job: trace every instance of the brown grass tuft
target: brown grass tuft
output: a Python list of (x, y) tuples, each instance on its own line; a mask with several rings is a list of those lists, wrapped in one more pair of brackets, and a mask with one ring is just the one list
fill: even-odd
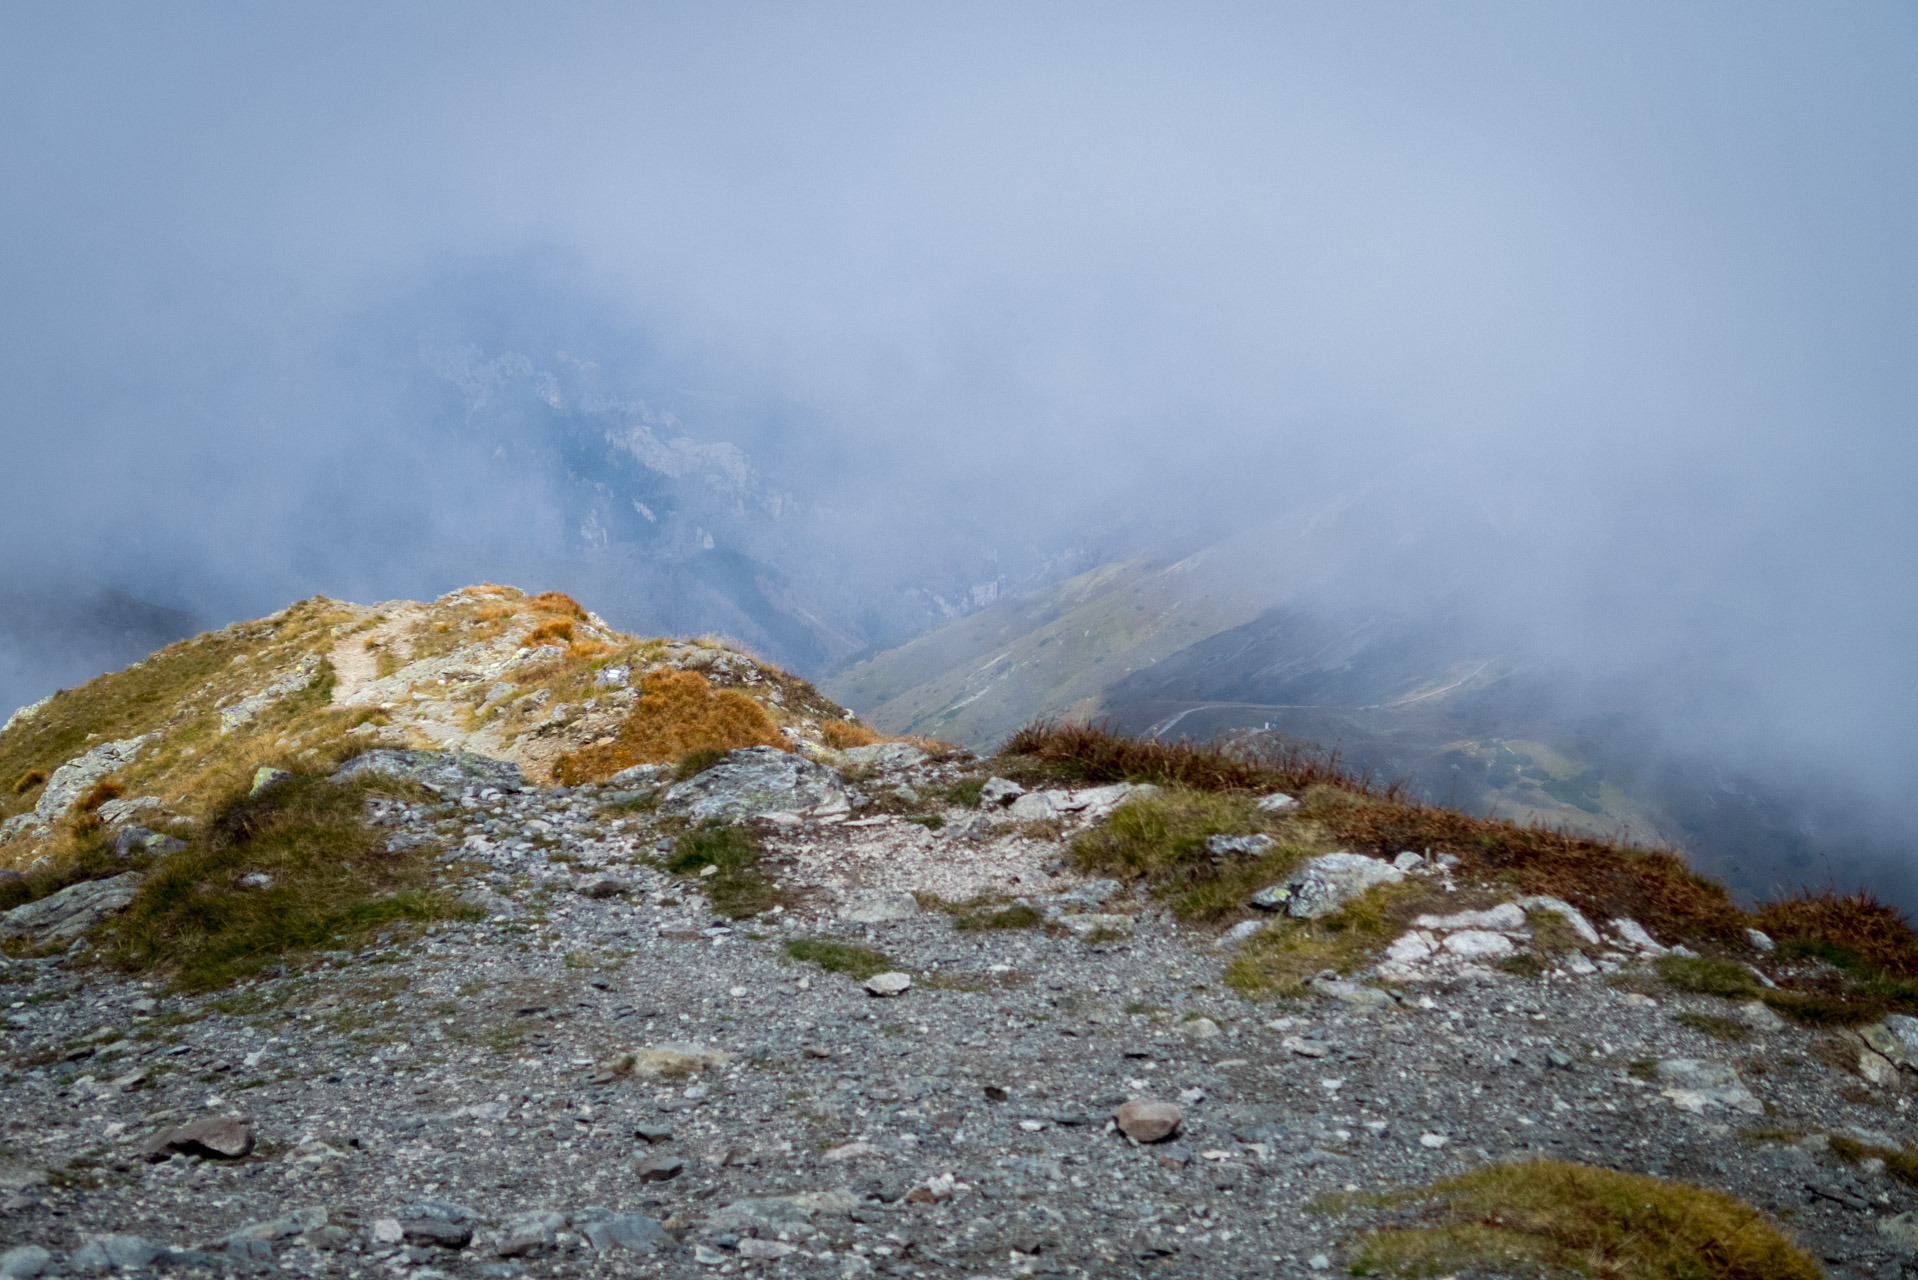
[(43, 771), (37, 768), (27, 770), (18, 777), (12, 787), (14, 795), (23, 795), (47, 782), (48, 775)]
[(532, 597), (530, 602), (534, 608), (546, 612), (565, 615), (582, 622), (589, 621), (588, 612), (570, 595), (556, 591), (546, 591)]
[(827, 745), (838, 751), (883, 742), (884, 736), (868, 726), (840, 719), (824, 721), (820, 726), (821, 734)]
[(644, 691), (612, 744), (587, 747), (560, 757), (555, 766), (556, 776), (565, 786), (600, 780), (636, 763), (670, 763), (702, 749), (725, 751), (764, 744), (790, 749), (761, 704), (737, 690), (713, 689), (705, 677), (696, 672), (662, 670), (645, 676)]
[(587, 661), (616, 652), (616, 646), (595, 640), (585, 639), (573, 642), (568, 650), (568, 658), (577, 661)]
[(95, 812), (103, 805), (125, 794), (125, 788), (117, 779), (105, 778), (98, 782), (76, 802), (75, 808), (80, 812), (90, 814)]
[(1918, 979), (1918, 938), (1905, 914), (1866, 891), (1850, 894), (1801, 892), (1760, 906), (1755, 916), (1756, 926), (1781, 942), (1815, 943), (1847, 950), (1882, 973), (1901, 979)]
[(522, 639), (522, 644), (528, 647), (534, 647), (548, 643), (570, 644), (574, 634), (574, 624), (570, 618), (557, 617), (547, 619), (529, 630)]

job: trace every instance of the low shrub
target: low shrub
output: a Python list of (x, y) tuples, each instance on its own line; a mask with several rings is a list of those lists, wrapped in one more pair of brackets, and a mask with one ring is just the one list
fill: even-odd
[(535, 609), (546, 612), (560, 614), (582, 622), (590, 621), (589, 613), (574, 598), (565, 593), (557, 591), (544, 591), (530, 598), (529, 604)]
[(47, 780), (48, 775), (42, 770), (36, 768), (27, 770), (18, 777), (12, 787), (13, 795), (23, 795), (32, 790), (43, 785)]

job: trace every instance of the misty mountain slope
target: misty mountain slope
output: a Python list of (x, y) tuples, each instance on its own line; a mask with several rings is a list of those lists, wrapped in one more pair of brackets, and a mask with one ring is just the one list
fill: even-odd
[[(986, 747), (1038, 715), (1105, 721), (1127, 734), (1260, 745), (1304, 743), (1338, 751), (1349, 765), (1408, 785), (1429, 802), (1612, 838), (1683, 848), (1697, 866), (1751, 898), (1846, 877), (1902, 901), (1918, 901), (1918, 886), (1886, 815), (1838, 771), (1783, 766), (1749, 743), (1712, 736), (1673, 737), (1671, 724), (1700, 713), (1669, 687), (1545, 660), (1456, 600), (1392, 610), (1345, 606), (1323, 590), (1219, 572), (1234, 561), (1217, 543), (1209, 552), (1156, 567), (1147, 559), (1109, 566), (1023, 600), (1009, 601), (849, 667), (825, 683), (833, 695), (886, 731), (921, 733)], [(1315, 565), (1317, 583), (1353, 562), (1328, 558)], [(1299, 535), (1298, 546), (1312, 548), (1331, 525)]]
[(1093, 713), (1110, 683), (1253, 618), (1277, 601), (1322, 585), (1340, 562), (1326, 547), (1326, 527), (1316, 512), (1271, 519), (1195, 547), (1177, 547), (1096, 568), (926, 633), (900, 647), (859, 660), (822, 681), (822, 686), (888, 732), (924, 734), (983, 748), (994, 745), (1035, 715)]

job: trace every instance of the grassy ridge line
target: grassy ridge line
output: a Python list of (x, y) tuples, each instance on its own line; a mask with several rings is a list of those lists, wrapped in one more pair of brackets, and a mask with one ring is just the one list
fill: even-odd
[(1850, 894), (1804, 892), (1765, 903), (1749, 914), (1734, 903), (1723, 887), (1692, 870), (1675, 850), (1632, 848), (1588, 836), (1472, 815), (1410, 800), (1399, 787), (1352, 774), (1340, 767), (1336, 754), (1294, 750), (1254, 757), (1185, 742), (1167, 744), (1124, 737), (1101, 726), (1039, 720), (1015, 733), (1000, 750), (1000, 762), (1041, 776), (1095, 783), (1146, 782), (1227, 796), (1286, 792), (1302, 801), (1296, 815), (1311, 822), (1338, 847), (1388, 857), (1407, 849), (1455, 854), (1466, 874), (1521, 892), (1547, 894), (1571, 901), (1600, 923), (1620, 916), (1637, 920), (1667, 943), (1682, 942), (1710, 949), (1743, 948), (1746, 928), (1761, 928), (1796, 954), (1823, 959), (1871, 983), (1918, 976), (1918, 935), (1900, 912), (1865, 892)]

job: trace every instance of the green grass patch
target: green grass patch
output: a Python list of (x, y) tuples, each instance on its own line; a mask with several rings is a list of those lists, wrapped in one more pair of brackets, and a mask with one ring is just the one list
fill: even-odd
[(932, 788), (931, 794), (949, 805), (965, 808), (978, 808), (982, 793), (987, 778), (968, 778)]
[(1205, 850), (1211, 836), (1263, 834), (1274, 827), (1271, 817), (1258, 810), (1250, 796), (1216, 793), (1175, 786), (1127, 801), (1072, 843), (1072, 857), (1079, 870), (1146, 882), (1183, 920), (1215, 920), (1239, 908), (1250, 894), (1277, 880), (1313, 850), (1280, 841), (1258, 856), (1216, 859)]
[(1692, 993), (1735, 999), (1753, 998), (1764, 989), (1754, 974), (1742, 964), (1717, 957), (1664, 955), (1653, 961), (1653, 967), (1658, 976), (1673, 987)]
[(1310, 921), (1278, 918), (1243, 942), (1225, 972), (1225, 984), (1239, 990), (1287, 996), (1305, 995), (1307, 981), (1328, 969), (1346, 975), (1365, 965), (1396, 931), (1395, 911), (1405, 897), (1420, 890), (1409, 883), (1379, 885), (1347, 903), (1340, 911)]
[(123, 970), (170, 972), (182, 987), (206, 990), (256, 973), (273, 961), (321, 950), (355, 949), (383, 930), (411, 928), (467, 912), (434, 890), (428, 850), (386, 851), (382, 834), (364, 819), (363, 806), (368, 791), (412, 793), (406, 785), (370, 776), (339, 783), (323, 777), (297, 775), (255, 796), (239, 793), (219, 809), (200, 842), (161, 861), (108, 936), (107, 958)]
[(824, 939), (798, 939), (786, 941), (786, 953), (796, 959), (814, 964), (830, 972), (842, 973), (862, 982), (882, 972), (892, 972), (896, 967), (889, 957), (876, 949)]
[(1016, 904), (994, 911), (983, 911), (955, 916), (953, 923), (955, 929), (966, 931), (1023, 929), (1039, 927), (1045, 919), (1038, 910), (1027, 904)]
[(1756, 1209), (1722, 1191), (1552, 1159), (1488, 1166), (1396, 1197), (1421, 1203), (1422, 1224), (1370, 1231), (1353, 1242), (1350, 1262), (1354, 1274), (1430, 1276), (1476, 1269), (1495, 1274), (1571, 1273), (1638, 1280), (1819, 1280), (1823, 1273), (1818, 1264)]
[[(744, 919), (757, 915), (782, 902), (786, 894), (759, 868), (761, 848), (756, 838), (744, 828), (710, 821), (680, 833), (665, 861), (665, 870), (689, 878), (705, 890), (714, 909), (732, 919)], [(709, 866), (715, 871), (701, 875)]]

